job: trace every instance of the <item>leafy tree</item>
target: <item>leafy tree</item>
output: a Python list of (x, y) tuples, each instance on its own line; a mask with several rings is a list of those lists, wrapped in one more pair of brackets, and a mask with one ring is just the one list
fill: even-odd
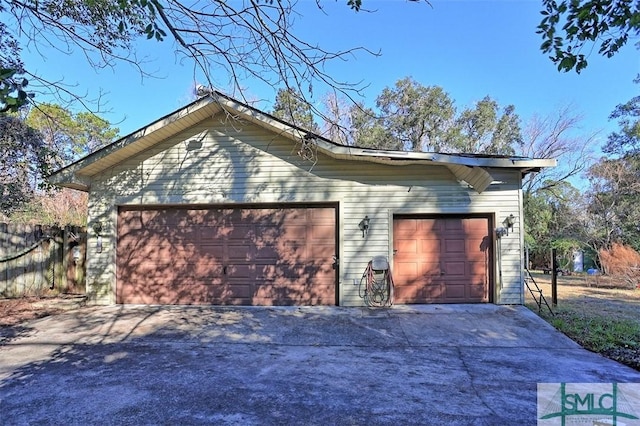
[(396, 141), (403, 150), (412, 151), (440, 151), (447, 146), (449, 136), (454, 123), (455, 111), (454, 102), (442, 88), (435, 86), (425, 87), (408, 76), (396, 82), (393, 88), (385, 88), (377, 98), (376, 103), (377, 107), (380, 111), (381, 124), (389, 133), (388, 137)]
[(545, 53), (551, 54), (550, 59), (557, 65), (559, 70), (568, 71), (574, 69), (578, 73), (588, 65), (587, 56), (592, 49), (592, 45), (597, 46), (599, 54), (608, 57), (614, 56), (627, 42), (640, 34), (640, 2), (631, 0), (592, 0), (588, 1), (568, 0), (543, 0), (542, 18), (537, 31), (542, 36), (543, 42), (540, 49)]
[(609, 135), (607, 143), (603, 149), (604, 153), (619, 155), (635, 155), (640, 154), (640, 96), (631, 99), (627, 103), (618, 105), (610, 115), (609, 119), (618, 119), (618, 123), (620, 130)]
[(515, 153), (524, 157), (537, 158), (557, 159), (560, 166), (526, 174), (523, 183), (523, 191), (525, 242), (530, 251), (532, 260), (536, 266), (550, 265), (550, 250), (555, 247), (564, 250), (564, 255), (570, 256), (568, 247), (574, 247), (577, 241), (582, 241), (585, 245), (590, 239), (586, 227), (587, 220), (584, 196), (569, 183), (569, 179), (578, 175), (587, 169), (593, 161), (592, 152), (596, 134), (584, 134), (580, 132), (581, 117), (573, 109), (572, 105), (566, 105), (544, 117), (534, 116), (524, 127), (522, 143)]
[(34, 188), (43, 183), (41, 178), (42, 174), (46, 174), (50, 169), (50, 160), (51, 152), (37, 131), (27, 126), (19, 117), (10, 115), (0, 115), (0, 211), (3, 215), (8, 216), (19, 207), (32, 199), (34, 195)]
[(552, 185), (548, 184), (540, 191), (524, 192), (524, 211), (525, 241), (529, 254), (531, 263), (535, 266), (547, 266), (551, 264), (550, 253), (552, 248), (558, 249), (560, 256), (569, 262), (575, 249), (580, 247), (583, 235), (581, 225), (582, 198), (579, 190), (566, 181)]
[(586, 195), (588, 200), (588, 222), (584, 227), (590, 230), (590, 242), (596, 250), (603, 248), (608, 249), (615, 242), (632, 246), (636, 250), (640, 250), (640, 195), (640, 156), (634, 155), (629, 155), (618, 159), (603, 158), (589, 169), (588, 174), (590, 187)]
[[(24, 73), (23, 63), (20, 59), (20, 46), (10, 30), (4, 22), (0, 22), (0, 113), (11, 112), (16, 112), (20, 106), (24, 105), (29, 97), (26, 88), (29, 81), (20, 75)], [(0, 14), (5, 11), (4, 5), (0, 2)]]
[(365, 148), (369, 148), (395, 150), (402, 150), (403, 146), (399, 140), (394, 138), (388, 128), (386, 128), (384, 120), (377, 116), (372, 109), (365, 107), (362, 103), (358, 103), (351, 106), (349, 115), (351, 124), (350, 134), (353, 145)]
[[(534, 267), (549, 266), (549, 251), (551, 240), (551, 230), (553, 218), (553, 213), (551, 207), (544, 196), (536, 194), (525, 194), (524, 201), (524, 211), (525, 245), (529, 255), (529, 261)], [(535, 218), (535, 220), (526, 220), (529, 218)]]
[(460, 114), (456, 121), (456, 125), (458, 129), (458, 134), (453, 146), (457, 152), (472, 153), (480, 153), (498, 155), (514, 155), (516, 146), (522, 143), (518, 116), (515, 112), (515, 108), (512, 104), (504, 108), (502, 113), (499, 117), (500, 107), (496, 101), (487, 96), (477, 103), (474, 108), (466, 109)]
[[(257, 78), (273, 86), (283, 85), (304, 94), (313, 92), (313, 87), (319, 83), (328, 85), (343, 93), (357, 93), (362, 86), (333, 79), (325, 70), (329, 62), (347, 58), (359, 52), (375, 53), (361, 47), (337, 51), (330, 51), (306, 41), (296, 34), (292, 26), (297, 13), (295, 0), (257, 0), (234, 2), (215, 0), (204, 2), (188, 2), (173, 0), (0, 0), (0, 9), (10, 16), (0, 28), (0, 43), (12, 45), (13, 51), (2, 49), (0, 56), (0, 68), (11, 70), (13, 74), (0, 74), (0, 96), (0, 105), (10, 105), (17, 98), (19, 104), (25, 101), (16, 82), (25, 77), (29, 79), (29, 87), (34, 91), (54, 90), (60, 104), (67, 100), (82, 100), (66, 85), (47, 81), (43, 75), (35, 75), (27, 68), (18, 63), (8, 64), (10, 57), (19, 58), (18, 34), (25, 36), (32, 49), (37, 50), (41, 47), (54, 47), (64, 54), (74, 51), (82, 51), (93, 68), (113, 67), (116, 63), (128, 63), (147, 75), (136, 49), (136, 41), (146, 38), (160, 42), (170, 41), (178, 59), (188, 59), (194, 66), (194, 71), (202, 72), (210, 87), (230, 87), (240, 91), (241, 80), (247, 77)], [(346, 0), (347, 6), (357, 12), (362, 8), (363, 0)], [(317, 7), (322, 8), (321, 0), (317, 0)]]
[(45, 142), (51, 151), (56, 155), (54, 167), (60, 167), (68, 162), (73, 161), (101, 147), (114, 140), (118, 135), (120, 129), (114, 128), (105, 120), (92, 113), (86, 112), (73, 113), (67, 109), (55, 104), (40, 104), (29, 111), (26, 120), (27, 125), (40, 131)]
[(488, 96), (476, 103), (473, 108), (468, 108), (458, 115), (454, 102), (442, 88), (437, 86), (424, 86), (409, 77), (396, 81), (393, 88), (386, 87), (377, 98), (376, 103), (379, 114), (361, 105), (353, 106), (350, 114), (354, 137), (354, 143), (360, 146), (411, 151), (480, 153), (509, 155), (514, 153), (514, 146), (520, 143), (519, 119), (513, 106), (509, 106), (500, 111), (499, 104)]
[(275, 103), (273, 109), (273, 115), (297, 126), (314, 132), (318, 132), (318, 126), (315, 122), (311, 105), (296, 91), (292, 89), (279, 89), (277, 93)]
[[(56, 191), (49, 187), (44, 179), (52, 170), (78, 158), (109, 142), (118, 135), (118, 129), (110, 127), (109, 123), (90, 113), (84, 112), (74, 114), (58, 105), (50, 104), (43, 104), (31, 109), (26, 117), (22, 114), (0, 114), (0, 194), (2, 198), (0, 205), (1, 212), (4, 217), (14, 221), (36, 220), (42, 223), (50, 223), (53, 218), (74, 218), (74, 222), (78, 223), (77, 219), (86, 208), (86, 197), (70, 194), (70, 190)], [(60, 213), (60, 208), (68, 210), (66, 214)]]

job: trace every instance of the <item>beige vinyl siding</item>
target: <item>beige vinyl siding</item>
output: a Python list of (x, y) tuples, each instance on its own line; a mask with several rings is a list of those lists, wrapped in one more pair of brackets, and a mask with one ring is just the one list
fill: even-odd
[[(339, 204), (339, 240), (340, 274), (339, 299), (341, 305), (353, 306), (362, 304), (357, 286), (368, 261), (375, 255), (392, 256), (392, 218), (395, 213), (448, 214), (480, 213), (492, 215), (497, 225), (511, 213), (517, 218), (516, 228), (503, 240), (502, 285), (499, 289), (497, 264), (494, 275), (496, 279), (494, 299), (495, 303), (521, 303), (522, 287), (521, 271), (519, 171), (490, 171), (498, 183), (480, 194), (463, 182), (457, 182), (447, 167), (416, 165), (396, 166), (354, 161), (336, 160), (310, 150), (306, 153), (314, 157), (306, 161), (298, 154), (302, 146), (251, 124), (226, 122), (217, 117), (213, 117), (93, 177), (90, 198), (90, 229), (93, 221), (100, 220), (103, 225), (103, 253), (95, 253), (96, 236), (89, 238), (88, 285), (88, 291), (97, 303), (115, 303), (115, 230), (118, 205), (133, 204), (157, 205), (259, 203), (333, 202)], [(366, 214), (371, 220), (369, 233), (364, 239), (357, 225)]]

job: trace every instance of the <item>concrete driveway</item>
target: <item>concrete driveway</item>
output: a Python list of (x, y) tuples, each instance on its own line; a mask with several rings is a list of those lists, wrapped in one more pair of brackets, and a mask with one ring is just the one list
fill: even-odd
[(34, 321), (0, 333), (0, 424), (301, 424), (309, 425), (442, 424), (483, 425), (536, 424), (536, 385), (540, 382), (640, 382), (639, 372), (582, 349), (523, 307), (486, 305), (424, 305), (375, 310), (360, 308), (322, 307), (285, 308), (165, 307), (126, 306), (92, 307)]

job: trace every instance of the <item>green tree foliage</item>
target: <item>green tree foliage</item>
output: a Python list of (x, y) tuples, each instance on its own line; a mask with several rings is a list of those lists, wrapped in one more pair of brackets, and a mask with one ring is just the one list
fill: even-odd
[(350, 134), (350, 144), (365, 148), (369, 148), (391, 150), (402, 150), (403, 146), (400, 140), (393, 138), (392, 133), (385, 127), (385, 123), (372, 109), (365, 107), (363, 103), (358, 103), (351, 106), (349, 113), (351, 127)]
[(439, 151), (446, 146), (449, 134), (453, 126), (455, 110), (453, 101), (443, 89), (436, 86), (426, 87), (418, 83), (409, 76), (396, 82), (394, 87), (383, 89), (382, 93), (377, 97), (376, 105), (380, 112), (381, 124), (389, 133), (388, 138), (396, 141), (403, 150), (412, 151)]
[(40, 104), (29, 111), (26, 120), (27, 125), (39, 131), (48, 147), (55, 155), (53, 167), (60, 167), (85, 155), (113, 141), (118, 135), (120, 129), (114, 128), (105, 120), (89, 112), (80, 112), (75, 114), (67, 109), (55, 104)]
[[(20, 107), (26, 103), (29, 98), (26, 88), (28, 84), (28, 80), (21, 76), (24, 72), (23, 64), (20, 58), (21, 49), (16, 39), (10, 30), (4, 22), (0, 22), (0, 113), (11, 112), (16, 112)], [(5, 7), (0, 1), (0, 14), (5, 11)]]
[(0, 207), (2, 215), (11, 219), (18, 218), (45, 219), (49, 218), (78, 217), (76, 213), (67, 216), (53, 211), (61, 205), (51, 200), (65, 200), (62, 205), (69, 209), (77, 209), (78, 204), (86, 206), (86, 197), (80, 197), (69, 194), (58, 195), (57, 191), (47, 186), (44, 178), (52, 171), (112, 141), (118, 134), (118, 129), (110, 126), (108, 122), (90, 113), (84, 112), (74, 114), (59, 105), (51, 104), (43, 104), (31, 109), (25, 119), (19, 114), (0, 114), (0, 193), (2, 200)]
[[(548, 251), (551, 241), (551, 232), (553, 217), (553, 213), (551, 207), (547, 202), (546, 197), (536, 194), (526, 194), (524, 198), (524, 211), (525, 245), (528, 251), (530, 264), (536, 267), (543, 267), (549, 265), (549, 256)], [(530, 218), (536, 218), (533, 220), (526, 220)]]
[(555, 248), (559, 250), (559, 255), (568, 261), (571, 259), (573, 251), (579, 247), (582, 238), (581, 217), (580, 213), (583, 208), (579, 190), (566, 181), (553, 183), (547, 183), (544, 188), (538, 191), (524, 193), (525, 235), (525, 243), (529, 252), (530, 262), (535, 266), (551, 266), (550, 249)]
[(590, 187), (586, 195), (588, 200), (588, 216), (585, 228), (590, 230), (589, 239), (594, 248), (598, 249), (602, 248), (609, 249), (613, 243), (620, 243), (632, 246), (636, 250), (640, 250), (640, 196), (640, 155), (628, 155), (617, 159), (604, 158), (590, 168), (588, 172)]
[(610, 119), (617, 119), (620, 130), (609, 135), (607, 143), (603, 149), (605, 153), (622, 156), (629, 155), (636, 155), (640, 154), (640, 96), (633, 98), (625, 104), (618, 105), (610, 115)]
[(522, 143), (519, 119), (514, 106), (510, 105), (504, 108), (501, 114), (499, 104), (488, 96), (477, 102), (474, 108), (465, 109), (456, 120), (457, 136), (454, 149), (459, 152), (492, 154), (497, 155), (515, 155), (515, 148)]
[(566, 0), (543, 0), (542, 18), (537, 31), (543, 38), (541, 49), (544, 53), (550, 54), (550, 58), (557, 66), (559, 70), (568, 71), (574, 69), (578, 73), (588, 65), (587, 57), (593, 46), (597, 47), (599, 54), (608, 57), (612, 57), (631, 39), (637, 37), (640, 32), (640, 2), (633, 0), (592, 0), (588, 1)]
[(569, 179), (578, 175), (588, 168), (592, 161), (592, 148), (595, 144), (596, 134), (583, 134), (580, 130), (582, 120), (571, 105), (566, 105), (545, 116), (534, 116), (524, 126), (522, 142), (515, 154), (531, 158), (554, 158), (558, 160), (559, 167), (545, 169), (527, 174), (523, 182), (525, 241), (530, 254), (530, 258), (534, 266), (550, 266), (550, 249), (555, 248), (560, 249), (560, 254), (568, 258), (571, 254), (569, 248), (578, 246), (577, 241), (589, 241), (585, 234), (586, 208), (583, 195), (569, 183)]
[(521, 143), (519, 119), (512, 105), (501, 110), (497, 102), (489, 97), (485, 98), (458, 114), (453, 99), (439, 86), (424, 86), (411, 78), (407, 77), (396, 82), (394, 86), (385, 88), (375, 101), (378, 113), (361, 105), (355, 105), (350, 111), (354, 143), (359, 146), (420, 152), (481, 153), (487, 154), (510, 155), (515, 152), (515, 147)]
[(637, 251), (640, 247), (640, 97), (635, 97), (628, 102), (617, 106), (609, 118), (618, 120), (619, 130), (611, 133), (603, 150), (609, 157), (602, 158), (589, 169), (587, 175), (591, 185), (587, 193), (588, 201), (588, 215), (585, 228), (590, 230), (588, 237), (590, 243), (597, 252), (610, 249), (614, 243), (629, 245)]
[(318, 126), (315, 122), (311, 105), (296, 91), (292, 89), (280, 88), (277, 93), (272, 113), (276, 117), (284, 120), (301, 128), (315, 132), (318, 132)]
[(43, 184), (42, 175), (49, 172), (51, 152), (43, 140), (39, 132), (29, 127), (18, 117), (10, 115), (0, 115), (0, 211), (3, 215), (8, 216), (19, 207), (33, 199), (35, 193), (34, 189)]

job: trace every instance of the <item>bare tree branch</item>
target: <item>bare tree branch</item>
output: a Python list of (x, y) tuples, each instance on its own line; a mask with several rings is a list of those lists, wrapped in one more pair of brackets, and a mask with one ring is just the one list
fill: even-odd
[(544, 117), (535, 116), (526, 124), (523, 134), (523, 142), (520, 155), (531, 158), (554, 158), (558, 160), (558, 167), (544, 169), (540, 172), (528, 174), (522, 188), (525, 192), (530, 193), (537, 191), (549, 190), (558, 183), (579, 175), (589, 167), (594, 161), (594, 149), (598, 137), (598, 133), (580, 134), (580, 125), (583, 117), (576, 113), (572, 105), (565, 105), (555, 112)]

